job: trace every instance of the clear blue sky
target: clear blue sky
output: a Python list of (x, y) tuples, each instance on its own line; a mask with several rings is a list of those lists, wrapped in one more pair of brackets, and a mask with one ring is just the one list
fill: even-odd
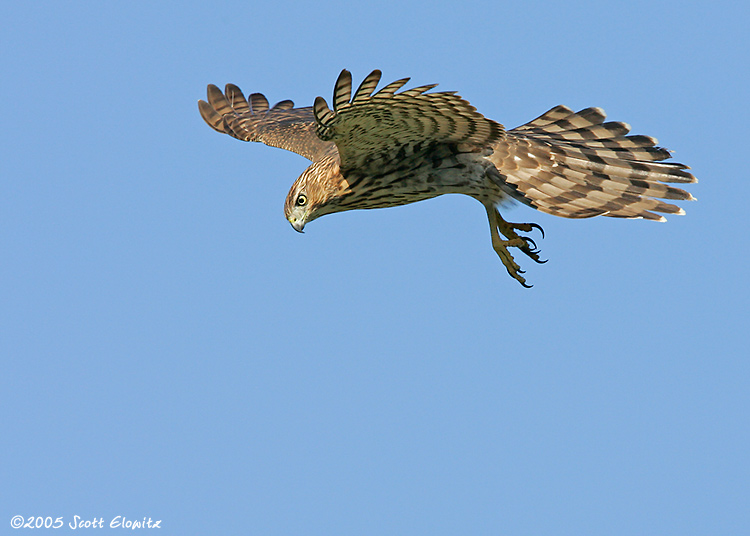
[[(64, 517), (95, 518), (162, 519), (161, 534), (336, 535), (750, 535), (750, 372), (746, 211), (750, 191), (747, 161), (749, 14), (742, 2), (548, 2), (402, 2), (18, 2), (3, 6), (0, 61), (3, 128), (0, 133), (0, 533), (21, 534), (9, 527), (13, 515)], [(308, 162), (294, 154), (221, 136), (204, 125), (196, 106), (208, 83), (236, 83), (246, 91), (309, 105), (318, 94), (328, 97), (342, 67), (359, 79), (378, 67), (388, 82), (404, 76), (459, 92), (487, 116), (513, 128), (555, 105), (598, 106), (673, 150), (701, 180), (689, 190), (699, 199), (666, 224), (606, 219), (570, 221), (518, 207), (504, 213), (512, 220), (543, 224), (548, 237), (540, 243), (547, 265), (524, 262), (532, 291), (510, 280), (491, 247), (484, 210), (472, 199), (453, 195), (397, 209), (343, 213), (316, 220), (299, 236), (281, 212), (288, 188)]]

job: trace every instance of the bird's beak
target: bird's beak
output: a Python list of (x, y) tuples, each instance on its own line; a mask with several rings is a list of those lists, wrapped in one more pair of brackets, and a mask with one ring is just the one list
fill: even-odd
[(303, 220), (298, 220), (294, 218), (290, 218), (289, 221), (292, 226), (294, 230), (300, 233), (304, 233), (303, 228), (304, 230), (304, 225), (305, 225)]

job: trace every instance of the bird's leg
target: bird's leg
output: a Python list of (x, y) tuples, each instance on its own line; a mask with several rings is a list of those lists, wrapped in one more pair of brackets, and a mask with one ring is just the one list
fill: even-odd
[[(539, 251), (533, 239), (517, 234), (516, 230), (524, 232), (529, 232), (536, 228), (544, 235), (543, 229), (539, 225), (532, 223), (517, 224), (506, 222), (494, 206), (486, 206), (490, 227), (493, 247), (505, 266), (509, 274), (523, 286), (527, 288), (532, 287), (526, 284), (525, 278), (520, 274), (525, 273), (515, 261), (508, 248), (515, 247), (519, 249), (537, 263), (547, 262), (539, 259)], [(500, 232), (506, 239), (501, 239)]]

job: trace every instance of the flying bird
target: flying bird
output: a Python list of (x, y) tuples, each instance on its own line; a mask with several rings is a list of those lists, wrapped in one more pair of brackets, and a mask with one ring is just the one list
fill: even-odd
[(683, 210), (665, 200), (694, 200), (690, 193), (666, 183), (692, 183), (697, 181), (682, 163), (665, 162), (671, 151), (658, 146), (655, 137), (628, 134), (631, 126), (622, 122), (606, 122), (604, 110), (594, 107), (575, 112), (566, 106), (556, 106), (530, 122), (511, 130), (484, 116), (455, 92), (431, 92), (436, 83), (400, 91), (410, 78), (399, 79), (376, 91), (382, 72), (373, 70), (353, 93), (351, 72), (343, 69), (334, 86), (332, 108), (319, 96), (311, 107), (296, 107), (287, 99), (272, 106), (260, 92), (245, 97), (237, 85), (227, 84), (224, 92), (214, 85), (207, 86), (208, 101), (198, 101), (201, 116), (213, 129), (244, 141), (253, 141), (299, 153), (313, 162), (292, 185), (284, 205), (285, 217), (299, 233), (307, 223), (321, 216), (346, 210), (379, 208), (403, 205), (451, 193), (466, 194), (478, 200), (486, 209), (493, 247), (511, 276), (524, 286), (529, 287), (510, 250), (517, 249), (536, 262), (542, 263), (535, 241), (525, 234), (543, 229), (536, 223), (511, 223), (503, 219), (497, 208), (505, 202), (515, 200), (549, 214), (569, 218), (604, 216), (665, 221), (663, 214), (684, 214)]

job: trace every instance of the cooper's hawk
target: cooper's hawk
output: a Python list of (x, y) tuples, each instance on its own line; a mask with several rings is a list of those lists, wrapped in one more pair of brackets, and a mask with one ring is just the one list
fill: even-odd
[(517, 248), (536, 262), (541, 262), (534, 239), (519, 234), (542, 228), (534, 223), (515, 224), (504, 221), (496, 207), (505, 201), (516, 200), (547, 213), (568, 218), (586, 218), (600, 215), (666, 221), (660, 214), (685, 214), (681, 208), (658, 199), (694, 200), (688, 192), (664, 183), (696, 183), (684, 164), (659, 162), (670, 157), (669, 150), (656, 146), (656, 138), (640, 135), (627, 135), (631, 127), (623, 122), (606, 122), (601, 108), (589, 108), (576, 112), (559, 105), (521, 127), (506, 131), (501, 124), (486, 118), (455, 92), (427, 92), (436, 86), (429, 85), (398, 92), (409, 79), (405, 77), (374, 92), (382, 74), (377, 70), (366, 77), (353, 96), (351, 74), (344, 69), (334, 86), (332, 111), (322, 97), (317, 97), (312, 107), (294, 108), (293, 101), (285, 100), (270, 108), (266, 97), (256, 92), (246, 99), (238, 87), (229, 83), (223, 94), (215, 85), (208, 85), (208, 102), (199, 101), (200, 114), (212, 128), (244, 141), (257, 141), (297, 153), (313, 161), (292, 186), (285, 202), (285, 214), (294, 229), (301, 232), (307, 223), (325, 214), (349, 210), (398, 206), (450, 193), (467, 194), (482, 203), (488, 215), (493, 246), (511, 276), (525, 287), (529, 287), (508, 248)]

